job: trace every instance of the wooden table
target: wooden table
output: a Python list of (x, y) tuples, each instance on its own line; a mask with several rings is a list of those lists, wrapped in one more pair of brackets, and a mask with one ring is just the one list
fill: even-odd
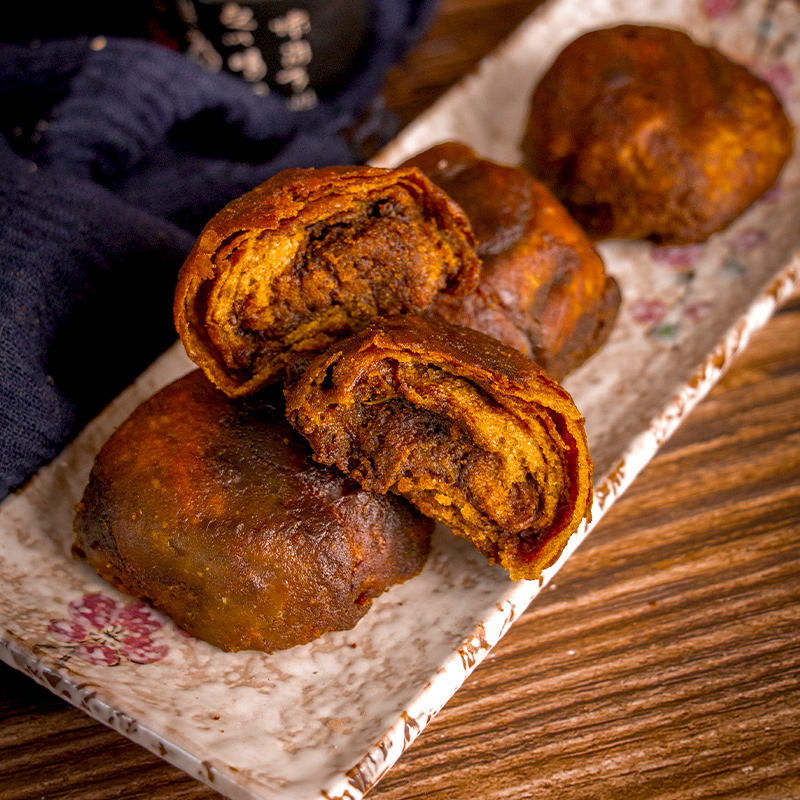
[[(541, 800), (695, 800), (790, 800), (800, 797), (800, 296), (786, 303), (563, 569), (371, 794), (375, 800), (537, 798)], [(0, 800), (169, 800), (220, 797), (211, 790), (73, 708), (5, 665), (0, 664)], [(503, 39), (539, 3), (525, 0), (444, 0), (431, 31), (387, 82), (388, 103), (408, 122)]]

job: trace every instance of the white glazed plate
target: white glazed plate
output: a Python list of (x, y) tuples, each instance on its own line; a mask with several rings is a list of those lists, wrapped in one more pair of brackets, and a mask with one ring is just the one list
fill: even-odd
[[(306, 646), (271, 655), (252, 652), (228, 654), (181, 634), (170, 621), (112, 589), (70, 554), (73, 507), (82, 494), (94, 455), (113, 429), (145, 398), (192, 367), (176, 345), (89, 425), (70, 447), (0, 508), (0, 657), (80, 708), (231, 798), (253, 800), (358, 799), (396, 760), (575, 549), (592, 526), (582, 528), (541, 582), (511, 582), (502, 569), (490, 566), (468, 543), (438, 529), (430, 562), (420, 576), (384, 594), (353, 631), (329, 634)], [(777, 187), (726, 230), (702, 246), (660, 249), (643, 243), (606, 243), (600, 248), (608, 269), (620, 282), (624, 299), (618, 322), (605, 348), (565, 382), (585, 416), (597, 476), (593, 526), (800, 279), (800, 150), (798, 146)], [(375, 162), (389, 167), (437, 142), (458, 138), (487, 158), (518, 164), (520, 139), (532, 86), (562, 47), (585, 30), (626, 21), (659, 23), (687, 29), (701, 43), (711, 43), (771, 81), (794, 123), (800, 129), (800, 38), (800, 5), (771, 1), (557, 0), (541, 8), (483, 65), (404, 132)]]

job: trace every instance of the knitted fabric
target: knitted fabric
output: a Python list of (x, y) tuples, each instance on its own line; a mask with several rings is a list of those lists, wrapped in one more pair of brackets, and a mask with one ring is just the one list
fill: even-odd
[(0, 499), (55, 456), (79, 429), (175, 339), (170, 309), (177, 271), (204, 223), (225, 204), (284, 168), (358, 162), (361, 158), (359, 131), (388, 137), (393, 129), (376, 100), (387, 71), (404, 54), (429, 21), (436, 0), (373, 0), (370, 36), (356, 75), (342, 91), (308, 111), (290, 111), (278, 95), (257, 96), (237, 76), (207, 73), (184, 56), (148, 41), (108, 38), (102, 47), (89, 38), (53, 40), (32, 44), (0, 43), (0, 342)]

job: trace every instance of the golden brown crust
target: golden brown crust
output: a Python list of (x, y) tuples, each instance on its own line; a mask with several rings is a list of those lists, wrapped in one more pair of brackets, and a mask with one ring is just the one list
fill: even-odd
[(615, 238), (648, 239), (661, 244), (677, 245), (701, 242), (725, 227), (771, 187), (792, 150), (792, 129), (778, 99), (766, 83), (716, 50), (697, 44), (681, 31), (651, 26), (625, 25), (588, 32), (567, 46), (540, 81), (532, 96), (528, 126), (522, 143), (528, 169), (543, 180), (594, 239)]
[(367, 328), (316, 359), (297, 384), (287, 390), (287, 414), (291, 423), (309, 440), (318, 461), (340, 467), (372, 491), (398, 493), (475, 544), (493, 562), (501, 563), (514, 579), (534, 579), (555, 560), (581, 521), (590, 514), (592, 469), (582, 419), (570, 396), (530, 359), (483, 333), (412, 314), (374, 320)]
[(227, 650), (278, 650), (307, 642), (327, 631), (351, 629), (367, 611), (374, 597), (423, 569), (433, 525), (401, 500), (371, 494), (338, 472), (312, 463), (307, 444), (286, 423), (281, 394), (268, 391), (246, 402), (227, 399), (198, 370), (169, 385), (139, 407), (100, 450), (75, 521), (75, 550), (115, 587), (151, 602), (189, 633)]
[(480, 266), (472, 248), (474, 238), (462, 210), (416, 169), (387, 170), (363, 166), (284, 171), (225, 207), (207, 224), (180, 272), (174, 307), (175, 325), (189, 355), (219, 388), (231, 396), (247, 394), (296, 370), (336, 340), (361, 328), (367, 320), (382, 313), (423, 311), (440, 293), (457, 294), (473, 290)]
[(478, 240), (476, 251), (484, 264), (478, 290), (465, 297), (440, 296), (429, 310), (451, 323), (480, 330), (532, 357), (558, 381), (582, 363), (600, 347), (612, 329), (620, 303), (620, 291), (614, 279), (606, 274), (602, 260), (589, 239), (551, 192), (525, 170), (480, 158), (466, 145), (448, 141), (411, 158), (405, 165), (416, 166), (465, 210)]

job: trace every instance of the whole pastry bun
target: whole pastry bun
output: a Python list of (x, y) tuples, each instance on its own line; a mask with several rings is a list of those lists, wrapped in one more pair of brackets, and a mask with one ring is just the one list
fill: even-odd
[(600, 256), (586, 234), (549, 190), (525, 169), (481, 158), (466, 145), (449, 141), (428, 149), (406, 162), (406, 166), (416, 166), (463, 208), (479, 241), (475, 248), (483, 267), (477, 290), (463, 297), (442, 294), (427, 311), (452, 323), (479, 330), (530, 356), (556, 380), (560, 380), (591, 356), (605, 342), (613, 326), (621, 300), (618, 284), (606, 273)]
[(585, 33), (562, 51), (533, 92), (528, 123), (522, 144), (527, 167), (549, 186), (593, 239), (646, 239), (666, 246), (701, 242), (730, 223), (772, 186), (792, 150), (792, 128), (777, 97), (766, 83), (713, 48), (701, 46), (681, 31), (651, 26), (624, 25)]
[(246, 401), (231, 401), (197, 370), (167, 386), (143, 404), (118, 428), (98, 454), (76, 518), (74, 551), (115, 587), (147, 601), (173, 619), (184, 630), (225, 650), (279, 650), (306, 643), (326, 632), (351, 628), (364, 616), (376, 595), (420, 572), (427, 558), (433, 525), (398, 497), (374, 495), (340, 473), (312, 462), (308, 445), (286, 422), (280, 390), (270, 390)]

